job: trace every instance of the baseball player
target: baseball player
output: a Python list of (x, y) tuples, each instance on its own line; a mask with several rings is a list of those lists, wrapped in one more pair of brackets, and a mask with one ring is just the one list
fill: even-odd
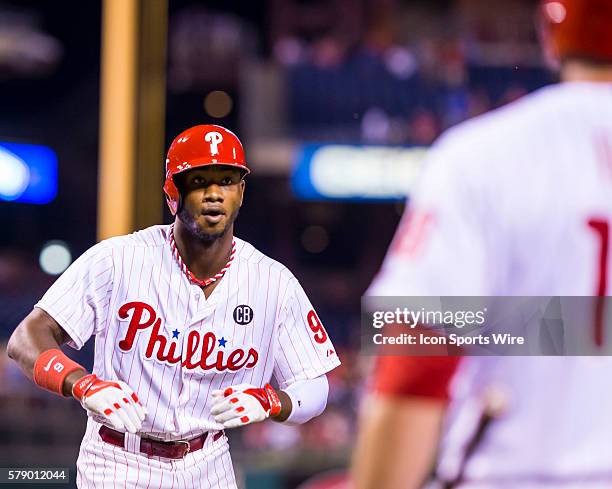
[[(612, 196), (612, 1), (608, 0), (545, 0), (540, 5), (545, 51), (559, 62), (561, 81), (493, 112), (464, 123), (446, 132), (433, 146), (422, 179), (369, 294), (381, 296), (604, 296), (609, 294)], [(428, 488), (600, 488), (612, 486), (612, 391), (609, 387), (612, 361), (609, 357), (469, 357), (463, 358), (381, 358), (370, 397), (366, 399), (353, 472), (357, 488), (420, 488), (435, 464)], [(610, 331), (602, 330), (602, 309), (596, 305), (584, 319), (584, 333), (594, 345), (612, 341)]]
[[(328, 386), (325, 374), (340, 363), (326, 331), (298, 281), (288, 269), (233, 234), (233, 225), (243, 201), (247, 169), (242, 144), (233, 132), (216, 125), (199, 125), (182, 132), (173, 142), (167, 155), (164, 191), (175, 223), (151, 227), (128, 235), (108, 239), (92, 247), (67, 269), (13, 333), (7, 352), (37, 385), (59, 395), (76, 398), (87, 412), (88, 421), (77, 464), (79, 488), (133, 487), (142, 488), (236, 488), (225, 430), (271, 419), (299, 425), (320, 414), (326, 406)], [(95, 360), (92, 374), (59, 349), (65, 342), (78, 350), (95, 335)], [(269, 385), (273, 375), (279, 388)]]

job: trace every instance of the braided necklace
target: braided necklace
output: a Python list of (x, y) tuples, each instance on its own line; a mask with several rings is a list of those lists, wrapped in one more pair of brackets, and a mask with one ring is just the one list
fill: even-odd
[(232, 246), (229, 258), (227, 264), (216, 274), (204, 280), (198, 279), (187, 267), (179, 253), (174, 236), (174, 225), (170, 225), (170, 242), (173, 254), (180, 267), (190, 280), (201, 287), (205, 287), (215, 282), (223, 277), (225, 273), (229, 268), (235, 256), (236, 246), (235, 240), (232, 240)]

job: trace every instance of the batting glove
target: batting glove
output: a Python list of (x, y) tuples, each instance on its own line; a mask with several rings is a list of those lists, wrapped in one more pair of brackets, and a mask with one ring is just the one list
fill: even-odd
[(251, 423), (262, 421), (271, 416), (273, 417), (279, 414), (281, 410), (281, 403), (278, 395), (270, 384), (266, 384), (262, 389), (249, 384), (241, 384), (221, 390), (211, 392), (214, 400), (211, 412), (216, 422), (223, 424), (224, 428), (232, 428), (247, 425)]
[(146, 409), (142, 406), (133, 390), (125, 383), (121, 381), (112, 382), (100, 380), (95, 374), (89, 374), (75, 383), (72, 390), (73, 395), (88, 412), (103, 417), (118, 431), (128, 431), (133, 434), (139, 431), (146, 416)]

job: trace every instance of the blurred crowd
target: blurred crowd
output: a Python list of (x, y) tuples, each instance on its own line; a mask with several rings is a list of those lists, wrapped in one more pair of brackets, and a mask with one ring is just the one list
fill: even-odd
[(530, 5), (523, 1), (523, 8), (516, 8), (518, 2), (504, 2), (508, 12), (502, 23), (487, 4), (475, 1), (438, 9), (421, 5), (401, 5), (396, 3), (371, 15), (361, 36), (350, 36), (346, 30), (318, 26), (321, 33), (312, 35), (289, 31), (273, 42), (274, 59), (287, 70), (290, 112), (296, 136), (357, 141), (365, 143), (429, 145), (445, 129), (457, 123), (507, 103), (547, 82), (549, 75), (543, 68), (537, 52), (537, 43)]
[[(283, 107), (284, 136), (301, 140), (336, 141), (382, 144), (404, 144), (429, 145), (445, 128), (514, 100), (524, 94), (549, 82), (551, 76), (544, 68), (537, 44), (537, 35), (532, 1), (510, 0), (498, 8), (479, 0), (466, 0), (454, 2), (352, 2), (338, 0), (331, 2), (272, 2), (267, 31), (259, 33), (252, 23), (237, 16), (192, 6), (175, 16), (169, 44), (169, 85), (175, 93), (192, 93), (208, 89), (213, 84), (220, 85), (238, 98), (244, 97), (257, 81), (250, 71), (254, 63), (271, 63), (284, 93), (262, 92), (267, 105)], [(195, 61), (203, 58), (209, 60), (205, 67)], [(253, 114), (244, 114), (242, 120), (257, 117)], [(213, 26), (202, 30), (201, 25)]]

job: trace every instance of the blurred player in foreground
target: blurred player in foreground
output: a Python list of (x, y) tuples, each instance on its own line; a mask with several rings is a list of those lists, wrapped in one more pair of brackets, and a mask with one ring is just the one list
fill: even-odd
[[(340, 364), (329, 338), (298, 281), (288, 269), (233, 235), (233, 225), (243, 201), (247, 168), (241, 143), (231, 131), (216, 125), (199, 125), (184, 131), (173, 142), (168, 152), (164, 190), (175, 223), (147, 228), (139, 232), (106, 240), (89, 249), (59, 278), (14, 332), (7, 347), (9, 355), (38, 386), (81, 402), (89, 417), (79, 456), (77, 484), (82, 488), (130, 487), (189, 488), (235, 488), (236, 484), (225, 430), (269, 419), (300, 424), (320, 414), (326, 406), (328, 387), (325, 373)], [(92, 375), (58, 349), (64, 342), (79, 349), (95, 334), (95, 361)], [(280, 389), (268, 384), (274, 374)]]
[[(601, 296), (609, 294), (610, 252), (610, 225), (612, 217), (612, 0), (549, 0), (540, 4), (544, 50), (558, 62), (562, 81), (496, 111), (464, 123), (446, 132), (432, 148), (422, 179), (380, 271), (368, 293), (373, 296), (556, 296)], [(352, 474), (357, 487), (378, 489), (427, 487), (454, 488), (579, 488), (612, 487), (612, 389), (610, 383), (612, 360), (608, 357), (511, 357), (421, 358), (382, 357), (375, 375), (373, 391), (365, 402)], [(596, 310), (591, 318), (585, 317), (584, 333), (590, 335), (593, 342), (610, 341), (609, 332), (599, 330)]]

